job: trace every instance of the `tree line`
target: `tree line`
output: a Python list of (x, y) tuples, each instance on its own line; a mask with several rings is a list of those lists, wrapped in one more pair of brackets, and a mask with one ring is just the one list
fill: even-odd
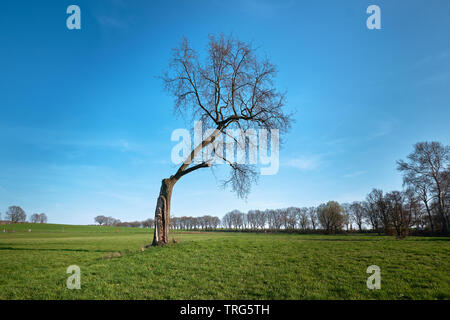
[[(414, 145), (414, 150), (406, 159), (397, 161), (397, 169), (403, 176), (403, 190), (396, 190), (388, 192), (375, 188), (367, 195), (363, 201), (355, 201), (351, 203), (340, 203), (333, 201), (310, 207), (292, 207), (281, 209), (251, 210), (246, 213), (236, 210), (226, 213), (222, 219), (215, 216), (207, 215), (196, 217), (172, 217), (170, 221), (170, 228), (180, 230), (215, 230), (219, 228), (231, 230), (297, 230), (330, 233), (354, 230), (352, 224), (356, 225), (355, 232), (371, 231), (383, 234), (394, 235), (401, 238), (407, 236), (411, 230), (448, 234), (450, 210), (450, 147), (437, 142), (421, 142)], [(101, 225), (106, 225), (154, 228), (154, 220), (150, 219), (140, 222), (124, 222), (110, 217), (98, 216), (94, 220)]]
[[(26, 222), (27, 216), (24, 210), (19, 206), (10, 206), (6, 212), (5, 213), (5, 218), (6, 220), (11, 222), (12, 223), (21, 223)], [(31, 223), (47, 223), (48, 218), (46, 214), (44, 213), (36, 213), (31, 215), (30, 220)], [(0, 214), (0, 221), (1, 219), (1, 212)]]
[[(172, 218), (171, 227), (175, 229), (215, 229), (219, 226), (225, 229), (234, 230), (305, 230), (333, 233), (345, 230), (349, 231), (353, 229), (353, 222), (357, 227), (357, 231), (369, 230), (382, 234), (394, 235), (401, 238), (407, 236), (411, 230), (448, 234), (450, 210), (450, 147), (437, 142), (421, 142), (414, 145), (414, 151), (408, 155), (406, 160), (397, 160), (397, 168), (403, 175), (403, 182), (404, 190), (388, 192), (375, 188), (366, 196), (365, 200), (340, 204), (333, 200), (315, 207), (305, 207), (301, 208), (293, 207), (283, 209), (251, 210), (246, 213), (234, 210), (226, 214), (219, 223), (219, 218), (209, 216), (194, 218), (190, 217)], [(217, 224), (209, 224), (204, 221), (214, 220)]]
[(94, 221), (100, 225), (101, 226), (118, 226), (122, 227), (149, 228), (153, 228), (154, 226), (154, 220), (152, 218), (142, 221), (122, 222), (121, 220), (113, 218), (114, 217), (107, 217), (103, 215), (99, 215), (94, 218)]
[[(189, 230), (195, 230), (202, 229), (215, 230), (220, 227), (221, 223), (220, 218), (213, 216), (206, 215), (201, 217), (172, 217), (170, 224), (170, 229)], [(124, 227), (147, 228), (154, 228), (154, 219), (148, 219), (143, 221), (123, 222), (118, 219), (101, 215), (94, 218), (95, 222), (102, 226), (119, 226)]]

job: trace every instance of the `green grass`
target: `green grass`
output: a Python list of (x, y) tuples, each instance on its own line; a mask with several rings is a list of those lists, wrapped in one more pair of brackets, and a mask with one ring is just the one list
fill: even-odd
[[(16, 229), (16, 233), (0, 233), (0, 299), (450, 299), (450, 238), (435, 238), (413, 237), (403, 240), (372, 235), (341, 235), (337, 236), (274, 234), (226, 233), (171, 233), (180, 243), (140, 251), (142, 246), (152, 241), (152, 230), (129, 228), (22, 224), (16, 225), (0, 226), (0, 231)], [(69, 265), (78, 265), (81, 269), (81, 290), (67, 290), (66, 285), (66, 270)], [(378, 265), (381, 269), (381, 289), (372, 291), (366, 288), (367, 270), (368, 265)], [(122, 256), (110, 259), (104, 257), (119, 251)]]

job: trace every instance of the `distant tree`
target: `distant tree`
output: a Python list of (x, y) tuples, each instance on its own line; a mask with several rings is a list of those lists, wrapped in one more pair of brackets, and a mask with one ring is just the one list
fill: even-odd
[(322, 226), (326, 233), (330, 233), (335, 232), (342, 229), (344, 221), (343, 214), (344, 210), (342, 206), (338, 202), (334, 201), (330, 201), (325, 204), (321, 204), (317, 209), (318, 220)]
[(48, 219), (45, 213), (41, 213), (39, 216), (38, 222), (44, 224), (45, 222), (46, 224)]
[[(407, 161), (399, 160), (397, 169), (403, 173), (404, 184), (412, 186), (418, 193), (422, 195), (422, 201), (426, 204), (424, 199), (428, 199), (428, 192), (430, 193), (433, 200), (436, 205), (437, 212), (441, 221), (442, 232), (447, 234), (449, 226), (446, 196), (447, 195), (450, 182), (448, 176), (450, 169), (450, 146), (445, 146), (438, 142), (420, 142), (414, 145), (414, 151), (407, 156)], [(432, 224), (432, 218), (429, 223)]]
[(232, 229), (233, 225), (232, 217), (231, 216), (231, 212), (227, 212), (229, 213), (225, 214), (223, 218), (221, 223), (224, 228), (228, 229)]
[(218, 228), (220, 224), (220, 219), (217, 217), (213, 217), (212, 222), (212, 226), (214, 230)]
[(21, 207), (17, 206), (10, 206), (7, 211), (5, 215), (7, 220), (11, 221), (13, 223), (24, 222), (26, 219), (26, 214), (24, 210)]
[(264, 212), (260, 210), (255, 210), (255, 218), (257, 223), (257, 227), (260, 229), (264, 229), (266, 225), (267, 219), (266, 221), (266, 216)]
[(364, 219), (367, 225), (369, 225), (371, 229), (381, 234), (381, 232), (380, 225), (381, 225), (377, 208), (375, 203), (371, 202), (372, 201), (367, 201), (367, 197), (366, 196), (366, 201), (362, 201), (361, 204), (363, 208), (364, 212)]
[(285, 219), (284, 217), (285, 222), (284, 224), (286, 229), (294, 230), (296, 227), (297, 226), (300, 213), (300, 209), (295, 207), (290, 207), (282, 211), (285, 215)]
[(257, 219), (257, 215), (256, 210), (249, 210), (247, 214), (247, 221), (251, 229), (256, 229), (258, 226)]
[(355, 222), (358, 227), (359, 232), (363, 231), (362, 230), (363, 221), (364, 217), (364, 209), (362, 204), (361, 203), (361, 202), (356, 201), (352, 203), (349, 208), (351, 216), (352, 221)]
[(233, 228), (236, 229), (242, 228), (243, 224), (243, 213), (238, 210), (234, 210), (230, 212), (230, 216)]
[(381, 189), (374, 189), (367, 195), (366, 200), (369, 205), (370, 211), (368, 212), (370, 215), (370, 219), (377, 226), (377, 230), (380, 234), (381, 228), (387, 235), (392, 234), (392, 226), (389, 214), (387, 208), (383, 192)]
[(103, 225), (106, 224), (107, 220), (108, 219), (104, 216), (102, 215), (98, 215), (100, 216), (95, 217), (95, 222), (99, 224), (99, 225)]
[(407, 236), (412, 221), (412, 217), (409, 210), (406, 209), (405, 202), (405, 193), (397, 191), (393, 191), (386, 194), (385, 199), (387, 210), (389, 217), (391, 225), (392, 224), (395, 235), (399, 238), (403, 238)]
[(40, 219), (40, 215), (36, 213), (32, 215), (31, 215), (30, 219), (31, 223), (39, 223)]
[(304, 207), (304, 208), (299, 209), (298, 216), (298, 226), (303, 230), (304, 230), (308, 229), (309, 223), (309, 208)]
[(153, 228), (154, 226), (154, 219), (148, 218), (150, 219), (145, 220), (142, 222), (142, 226), (145, 228)]
[(108, 226), (114, 226), (119, 224), (122, 222), (118, 219), (116, 219), (112, 217), (106, 217), (105, 221), (105, 225)]
[(312, 230), (316, 230), (316, 229), (318, 222), (317, 213), (317, 209), (314, 207), (309, 207), (308, 209), (308, 213), (312, 228), (314, 229)]
[(424, 219), (425, 214), (424, 213), (424, 206), (416, 192), (409, 188), (403, 192), (404, 199), (405, 203), (405, 210), (408, 210), (409, 214), (411, 216), (411, 220), (410, 227), (414, 226), (419, 229), (423, 229), (426, 219)]

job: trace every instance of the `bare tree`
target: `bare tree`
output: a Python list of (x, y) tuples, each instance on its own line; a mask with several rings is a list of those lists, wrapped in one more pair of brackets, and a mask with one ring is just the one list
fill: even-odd
[(296, 227), (298, 223), (298, 221), (300, 209), (295, 207), (290, 207), (284, 210), (286, 217), (285, 229), (289, 229), (294, 230)]
[(48, 219), (47, 215), (44, 213), (42, 213), (38, 215), (38, 222), (43, 224), (46, 223), (47, 223)]
[(232, 213), (230, 212), (223, 217), (222, 221), (222, 225), (223, 227), (228, 229), (232, 229), (233, 225)]
[(35, 213), (36, 214), (31, 215), (30, 219), (31, 223), (39, 223), (40, 219), (39, 214)]
[(212, 147), (215, 156), (223, 159), (231, 169), (230, 178), (224, 181), (224, 186), (231, 186), (232, 190), (236, 192), (239, 197), (245, 197), (250, 190), (250, 186), (256, 178), (256, 172), (253, 166), (248, 164), (238, 164), (230, 160), (214, 147), (215, 140), (229, 128), (245, 130), (253, 128), (278, 129), (282, 133), (289, 129), (290, 117), (283, 110), (285, 96), (274, 88), (273, 81), (276, 74), (276, 68), (266, 59), (259, 59), (251, 45), (229, 37), (222, 36), (218, 38), (210, 36), (208, 47), (208, 54), (206, 60), (201, 64), (198, 54), (190, 46), (187, 40), (183, 40), (178, 48), (174, 49), (169, 71), (163, 77), (167, 91), (175, 97), (175, 110), (198, 118), (205, 124), (214, 130), (211, 134), (206, 136), (200, 144), (195, 147), (184, 161), (175, 174), (169, 178), (163, 179), (155, 211), (155, 227), (153, 245), (169, 243), (170, 206), (173, 187), (183, 176), (201, 168), (211, 167), (212, 163), (206, 160), (197, 164), (193, 161), (204, 149)]
[(389, 214), (387, 208), (383, 192), (381, 189), (374, 189), (367, 195), (366, 200), (369, 206), (369, 210), (368, 212), (370, 221), (373, 226), (376, 226), (376, 230), (380, 233), (380, 227), (387, 235), (392, 234), (392, 226)]
[(357, 225), (360, 232), (362, 231), (362, 227), (364, 216), (364, 209), (362, 204), (360, 203), (362, 202), (355, 201), (350, 205), (349, 209), (351, 216), (352, 221), (354, 221)]
[(145, 228), (150, 228), (154, 226), (154, 220), (150, 218), (148, 219), (147, 219), (143, 221), (142, 222), (142, 226)]
[(405, 195), (403, 192), (394, 191), (387, 193), (384, 197), (389, 218), (392, 225), (395, 233), (398, 238), (403, 238), (407, 236), (409, 231), (410, 226), (412, 221), (412, 217), (409, 210), (406, 210)]
[(106, 223), (107, 219), (108, 218), (102, 215), (100, 215), (94, 218), (95, 222), (99, 224), (100, 225), (104, 225)]
[(330, 201), (325, 204), (321, 204), (317, 209), (318, 220), (322, 226), (326, 233), (330, 233), (335, 232), (342, 229), (344, 222), (343, 214), (344, 210), (340, 204), (335, 201)]
[(309, 214), (309, 209), (305, 207), (300, 209), (299, 208), (298, 219), (298, 224), (301, 229), (304, 230), (308, 229), (309, 223), (309, 217), (308, 212)]
[(433, 197), (437, 206), (437, 211), (440, 217), (443, 233), (448, 233), (448, 220), (445, 196), (448, 189), (449, 180), (447, 176), (450, 169), (450, 146), (444, 146), (438, 142), (420, 142), (414, 145), (414, 151), (407, 156), (407, 161), (399, 160), (397, 169), (404, 173), (404, 183), (413, 186), (419, 190), (422, 188), (422, 193), (428, 190), (423, 190), (424, 185), (430, 186)]
[(317, 213), (317, 209), (314, 207), (309, 207), (308, 209), (308, 213), (313, 230), (316, 230), (316, 227), (318, 223)]
[(419, 229), (422, 229), (425, 221), (424, 216), (424, 207), (421, 202), (419, 197), (414, 190), (409, 188), (403, 192), (405, 204), (405, 210), (408, 211), (411, 218), (410, 225), (411, 227), (414, 226)]
[(264, 212), (259, 210), (255, 210), (255, 214), (257, 223), (257, 227), (261, 229), (264, 229), (266, 225), (267, 219), (266, 221), (266, 216)]
[(258, 227), (257, 216), (256, 210), (249, 210), (247, 214), (247, 220), (250, 228), (252, 229), (256, 229)]
[(26, 219), (26, 214), (24, 210), (21, 207), (17, 206), (10, 206), (6, 212), (5, 216), (7, 220), (11, 221), (13, 223), (24, 222)]

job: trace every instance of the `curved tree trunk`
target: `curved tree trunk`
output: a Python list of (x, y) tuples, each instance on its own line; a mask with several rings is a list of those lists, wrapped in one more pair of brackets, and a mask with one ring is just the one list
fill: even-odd
[(155, 223), (154, 236), (152, 245), (155, 246), (167, 244), (169, 243), (169, 237), (170, 215), (170, 208), (171, 198), (173, 187), (176, 181), (175, 179), (171, 178), (169, 179), (164, 179), (163, 178), (159, 196), (157, 202), (155, 213)]
[(223, 127), (219, 126), (212, 134), (205, 139), (192, 151), (190, 155), (181, 166), (176, 173), (176, 174), (167, 179), (163, 179), (162, 182), (159, 196), (157, 202), (155, 213), (155, 224), (154, 237), (152, 245), (155, 246), (169, 244), (170, 209), (172, 191), (175, 184), (180, 178), (189, 173), (202, 168), (210, 167), (210, 163), (206, 162), (202, 162), (196, 165), (189, 167), (196, 156), (203, 148), (214, 142), (216, 137), (220, 134)]

